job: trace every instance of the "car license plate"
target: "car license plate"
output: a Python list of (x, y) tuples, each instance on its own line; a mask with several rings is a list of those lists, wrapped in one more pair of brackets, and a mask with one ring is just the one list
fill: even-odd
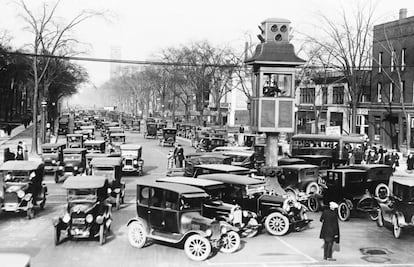
[(73, 218), (72, 221), (72, 223), (77, 224), (84, 224), (85, 223), (85, 219), (83, 218)]

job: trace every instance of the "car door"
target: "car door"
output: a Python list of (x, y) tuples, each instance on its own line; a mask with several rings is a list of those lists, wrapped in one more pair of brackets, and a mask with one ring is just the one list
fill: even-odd
[(179, 209), (179, 193), (167, 190), (165, 192), (165, 207), (163, 216), (164, 224), (164, 230), (171, 233), (179, 233), (178, 213)]
[(151, 193), (149, 209), (149, 221), (152, 227), (153, 228), (157, 230), (164, 230), (165, 225), (164, 208), (164, 190), (163, 190), (159, 188), (153, 188), (153, 190)]

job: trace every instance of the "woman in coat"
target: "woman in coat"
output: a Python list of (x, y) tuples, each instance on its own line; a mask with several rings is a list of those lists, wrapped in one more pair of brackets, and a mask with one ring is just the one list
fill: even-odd
[(320, 239), (324, 239), (324, 259), (330, 261), (336, 261), (332, 256), (333, 243), (335, 242), (339, 243), (339, 227), (336, 209), (338, 208), (338, 204), (334, 202), (329, 202), (329, 208), (324, 210), (321, 216), (320, 221), (322, 222), (322, 226), (320, 234)]

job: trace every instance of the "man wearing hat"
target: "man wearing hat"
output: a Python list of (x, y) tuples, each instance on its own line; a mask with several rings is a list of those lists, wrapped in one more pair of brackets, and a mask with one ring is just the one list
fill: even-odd
[(320, 234), (320, 239), (324, 239), (324, 259), (330, 261), (336, 261), (332, 256), (333, 243), (335, 242), (339, 243), (339, 226), (337, 216), (337, 212), (338, 204), (334, 202), (329, 202), (329, 208), (325, 209), (322, 214), (320, 220), (322, 222), (322, 226)]

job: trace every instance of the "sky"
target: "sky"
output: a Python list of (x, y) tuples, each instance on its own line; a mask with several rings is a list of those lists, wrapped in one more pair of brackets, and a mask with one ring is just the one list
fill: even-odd
[[(321, 14), (335, 20), (339, 18), (341, 9), (349, 11), (356, 7), (360, 3), (367, 3), (367, 0), (290, 0), (286, 1), (276, 0), (211, 0), (205, 1), (190, 0), (60, 0), (57, 12), (59, 19), (63, 22), (67, 22), (84, 9), (89, 9), (104, 12), (106, 17), (95, 17), (81, 24), (72, 33), (82, 44), (77, 48), (83, 52), (80, 56), (103, 58), (110, 58), (110, 49), (114, 46), (121, 47), (121, 59), (138, 60), (156, 59), (159, 52), (169, 47), (175, 47), (206, 39), (214, 45), (223, 46), (229, 46), (241, 49), (249, 36), (253, 36), (254, 40), (259, 32), (258, 26), (264, 19), (276, 17), (290, 20), (294, 31), (294, 44), (300, 44), (303, 34), (313, 35), (321, 24)], [(22, 10), (13, 0), (0, 0), (0, 31), (5, 29), (12, 38), (11, 43), (14, 48), (22, 48), (34, 38), (25, 28), (25, 21), (21, 18)], [(414, 15), (414, 0), (375, 0), (371, 2), (376, 6), (375, 19), (380, 23), (398, 19), (399, 8), (407, 8), (409, 17)], [(109, 63), (78, 63), (85, 66), (90, 76), (91, 84), (98, 86), (109, 79)], [(45, 3), (52, 4), (56, 1), (30, 0), (25, 1), (34, 14), (38, 14), (39, 8)]]

